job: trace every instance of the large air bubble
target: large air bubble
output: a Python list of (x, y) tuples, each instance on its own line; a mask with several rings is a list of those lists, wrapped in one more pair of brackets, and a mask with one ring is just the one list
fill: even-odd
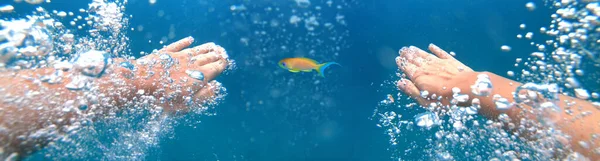
[(73, 59), (72, 64), (73, 62), (73, 68), (77, 71), (79, 71), (84, 75), (92, 77), (97, 77), (97, 78), (102, 76), (107, 68), (112, 62), (112, 58), (111, 58), (110, 54), (109, 54), (105, 52), (94, 50), (89, 50), (89, 51), (82, 53), (81, 53)]

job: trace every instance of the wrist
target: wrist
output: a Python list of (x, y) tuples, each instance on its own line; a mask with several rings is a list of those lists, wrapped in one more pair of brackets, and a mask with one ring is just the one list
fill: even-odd
[(461, 72), (455, 75), (453, 79), (449, 83), (450, 86), (446, 87), (444, 93), (444, 97), (448, 98), (449, 103), (461, 106), (471, 106), (473, 99), (478, 98), (484, 95), (490, 95), (491, 89), (491, 83), (488, 87), (489, 80), (489, 76), (487, 72), (466, 71), (468, 72)]
[(470, 96), (470, 98), (473, 98), (472, 87), (472, 86), (477, 80), (478, 75), (482, 74), (486, 74), (483, 72), (467, 71), (469, 72), (461, 72), (455, 75), (454, 78), (449, 81), (447, 86), (443, 87), (445, 88), (444, 96), (447, 97), (452, 98), (457, 91), (460, 94), (466, 94)]

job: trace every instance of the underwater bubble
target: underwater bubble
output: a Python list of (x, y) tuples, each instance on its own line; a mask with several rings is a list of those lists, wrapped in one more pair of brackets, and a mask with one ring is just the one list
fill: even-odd
[(481, 108), (480, 105), (480, 100), (477, 98), (475, 98), (471, 100), (471, 106), (467, 107), (466, 112), (467, 114), (472, 115), (477, 114), (479, 109)]
[(478, 77), (474, 85), (471, 86), (472, 92), (474, 94), (478, 96), (488, 96), (492, 91), (492, 87), (493, 89), (492, 83), (488, 75), (484, 74), (480, 74), (476, 77)]
[(540, 103), (540, 108), (545, 109), (552, 109), (557, 110), (559, 108), (555, 103), (551, 102), (545, 102), (541, 104)]
[(450, 153), (446, 152), (440, 152), (442, 153), (437, 153), (437, 160), (444, 161), (451, 161), (455, 159), (453, 157)]
[(65, 88), (69, 89), (70, 90), (80, 90), (84, 88), (87, 85), (88, 79), (87, 77), (80, 75), (75, 76), (71, 77), (71, 81), (67, 84), (66, 83)]
[(542, 52), (532, 52), (530, 55), (534, 57), (536, 57), (540, 59), (544, 59), (545, 58), (545, 54)]
[(32, 4), (39, 4), (44, 2), (46, 0), (23, 0), (27, 3)]
[(589, 149), (590, 147), (588, 143), (584, 141), (579, 141), (578, 144), (582, 147), (586, 149)]
[(305, 27), (308, 31), (311, 31), (316, 30), (314, 29), (320, 25), (315, 16), (311, 16), (311, 17), (304, 19)]
[(532, 32), (528, 32), (527, 34), (526, 32), (525, 38), (530, 39), (534, 38), (533, 37), (533, 33)]
[(503, 52), (507, 52), (511, 51), (511, 47), (507, 45), (503, 45), (502, 44), (501, 49)]
[(0, 12), (9, 13), (13, 11), (14, 9), (15, 8), (11, 5), (2, 5), (4, 6), (0, 6)]
[(523, 98), (518, 96), (518, 93), (522, 91), (522, 90), (526, 90), (535, 92), (539, 92), (539, 94), (543, 95), (544, 98), (551, 100), (557, 100), (558, 98), (558, 85), (556, 84), (544, 84), (540, 85), (533, 83), (527, 83), (518, 87), (517, 87), (513, 95), (513, 99), (514, 98), (516, 103), (521, 103), (525, 101)]
[(536, 7), (535, 3), (531, 2), (527, 2), (529, 3), (525, 3), (527, 4), (525, 5), (528, 10), (531, 11), (535, 10), (536, 8)]
[(70, 70), (73, 66), (73, 64), (67, 61), (63, 61), (59, 62), (55, 64), (54, 63), (54, 68), (58, 70)]
[(301, 19), (303, 18), (298, 17), (300, 16), (292, 15), (289, 20), (290, 25), (291, 24), (296, 25), (303, 20)]
[(580, 87), (580, 83), (579, 82), (576, 78), (572, 77), (567, 78), (565, 79), (567, 84), (568, 85), (572, 88), (576, 88)]
[(580, 69), (576, 69), (578, 70), (575, 70), (576, 75), (581, 76), (585, 75), (584, 74), (584, 71)]
[(474, 106), (470, 106), (468, 107), (464, 107), (466, 108), (465, 110), (466, 114), (470, 115), (474, 115), (478, 113), (478, 108)]
[(309, 0), (295, 0), (296, 3), (298, 7), (305, 8), (309, 7), (311, 3)]
[(453, 87), (452, 90), (453, 93), (456, 94), (461, 92), (460, 88), (456, 87)]
[(464, 126), (462, 122), (460, 121), (456, 121), (453, 123), (453, 127), (456, 131), (460, 131), (464, 129)]
[(581, 99), (585, 99), (584, 100), (589, 98), (590, 96), (588, 92), (587, 91), (587, 90), (580, 88), (576, 88), (578, 89), (574, 89), (575, 94), (577, 98)]
[(444, 131), (443, 130), (439, 130), (441, 131), (437, 131), (435, 134), (435, 137), (438, 139), (442, 139), (442, 138), (444, 135)]
[(473, 98), (471, 102), (472, 106), (474, 106), (478, 108), (480, 108), (480, 100), (478, 98), (474, 98), (474, 100)]
[(67, 13), (63, 11), (61, 11), (57, 13), (57, 16), (62, 17), (66, 17), (67, 15)]
[(510, 109), (512, 105), (511, 104), (508, 100), (509, 99), (504, 98), (497, 94), (496, 93), (493, 97), (494, 104), (496, 105), (496, 109), (503, 111), (506, 110)]
[(436, 114), (435, 114), (431, 112), (424, 112), (426, 113), (422, 113), (416, 116), (415, 117), (415, 122), (417, 122), (417, 126), (426, 128), (428, 129), (434, 126), (441, 124), (441, 122)]
[(120, 66), (130, 70), (134, 70), (135, 68), (135, 67), (131, 62), (127, 61), (123, 62), (122, 62), (119, 64)]
[(198, 80), (204, 81), (204, 74), (202, 72), (195, 70), (187, 70), (185, 71), (187, 75), (191, 77)]
[(79, 70), (84, 75), (92, 77), (96, 77), (98, 78), (102, 76), (108, 66), (112, 61), (110, 54), (107, 53), (102, 51), (94, 50), (89, 50), (89, 51), (82, 53), (75, 57), (76, 58), (72, 61), (75, 69)]
[(50, 84), (56, 84), (61, 82), (62, 80), (63, 71), (61, 70), (56, 70), (55, 72), (49, 75), (45, 75), (40, 78), (40, 79), (42, 82), (46, 82)]
[(509, 77), (513, 77), (514, 76), (514, 72), (512, 71), (508, 71), (507, 74)]
[(581, 154), (577, 152), (572, 152), (564, 159), (562, 160), (571, 161), (584, 161), (591, 160)]
[(27, 19), (21, 19), (8, 21), (0, 20), (0, 36), (1, 40), (0, 47), (0, 64), (4, 65), (6, 63), (11, 59), (18, 58), (25, 56), (45, 56), (53, 49), (52, 38), (49, 30), (45, 26), (40, 17), (35, 16), (31, 16)]
[(511, 120), (509, 116), (507, 114), (503, 113), (499, 115), (498, 116), (498, 120), (505, 123), (509, 123)]
[(165, 53), (162, 54), (158, 57), (162, 60), (170, 60), (172, 57), (168, 54), (163, 54)]
[(422, 93), (420, 94), (422, 98), (427, 98), (429, 96), (429, 92), (425, 90), (420, 92)]
[(457, 94), (454, 96), (454, 100), (455, 99), (460, 103), (464, 103), (468, 101), (469, 99), (469, 95), (465, 94)]
[(169, 54), (164, 53), (159, 56), (160, 57), (158, 58), (162, 60), (161, 64), (162, 63), (164, 68), (167, 69), (169, 68), (174, 64), (173, 59)]
[(244, 11), (247, 9), (245, 5), (241, 4), (239, 5), (231, 5), (230, 8), (231, 11), (237, 11), (235, 12)]
[(503, 160), (512, 161), (520, 160), (519, 159), (517, 152), (510, 150), (508, 151), (507, 151), (502, 154)]

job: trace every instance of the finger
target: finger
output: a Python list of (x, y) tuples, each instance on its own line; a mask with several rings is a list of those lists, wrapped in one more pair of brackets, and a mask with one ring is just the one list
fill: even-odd
[(425, 62), (426, 60), (420, 57), (418, 57), (414, 59), (411, 63), (418, 67), (420, 67), (424, 65), (425, 64), (427, 63)]
[(215, 81), (212, 81), (209, 83), (203, 88), (194, 95), (194, 97), (202, 101), (207, 101), (215, 96), (218, 91), (220, 88), (220, 84)]
[(417, 58), (419, 57), (423, 59), (430, 59), (434, 56), (426, 51), (423, 50), (419, 48), (414, 46), (410, 46), (409, 48), (410, 50), (414, 50), (414, 51), (416, 54)]
[(225, 70), (227, 66), (228, 65), (226, 60), (224, 59), (219, 59), (218, 61), (212, 62), (208, 64), (206, 64), (198, 68), (204, 73), (205, 79), (205, 81), (208, 81), (213, 80)]
[(420, 91), (415, 85), (413, 82), (407, 79), (402, 79), (397, 82), (397, 84), (398, 88), (404, 93), (417, 100), (419, 103), (423, 105), (425, 103), (425, 99), (421, 97), (420, 92)]
[(438, 57), (442, 59), (450, 59), (455, 60), (454, 57), (442, 49), (437, 46), (433, 44), (429, 44), (429, 47), (428, 47), (430, 51)]
[(191, 37), (187, 37), (170, 44), (166, 47), (162, 49), (162, 51), (171, 52), (177, 52), (182, 50), (192, 44), (194, 41), (193, 37), (189, 36)]
[(395, 58), (397, 66), (400, 68), (402, 68), (405, 64), (407, 62), (406, 59), (403, 58), (399, 56)]
[(415, 50), (410, 48), (411, 47), (402, 47), (399, 51), (400, 57), (406, 59), (407, 61), (411, 61), (410, 60), (415, 58), (416, 56)]
[(405, 62), (407, 63), (403, 63), (403, 64), (400, 68), (408, 77), (409, 79), (414, 80), (422, 75), (422, 73), (424, 72), (420, 71), (419, 67), (414, 64), (413, 64), (409, 62)]
[(207, 43), (205, 43), (201, 45), (186, 49), (181, 52), (182, 54), (186, 54), (190, 56), (196, 56), (201, 54), (205, 54), (211, 51), (215, 51), (215, 49), (219, 48), (217, 45), (211, 42)]
[(409, 63), (416, 64), (414, 65), (420, 66), (426, 62), (423, 61), (430, 60), (431, 60), (435, 58), (432, 54), (427, 53), (427, 52), (420, 49), (414, 46), (409, 46), (411, 47), (404, 47), (400, 50), (400, 54), (402, 58), (406, 59)]
[(221, 57), (217, 54), (213, 52), (209, 52), (208, 54), (203, 54), (192, 57), (191, 61), (193, 62), (193, 66), (195, 67), (199, 67), (210, 63), (218, 61)]

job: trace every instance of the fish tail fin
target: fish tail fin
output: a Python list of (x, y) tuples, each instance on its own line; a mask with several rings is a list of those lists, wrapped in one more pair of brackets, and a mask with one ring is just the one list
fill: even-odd
[(328, 63), (319, 64), (316, 70), (319, 75), (323, 77), (325, 77), (323, 73), (324, 73), (325, 69), (331, 65), (338, 65), (342, 66), (341, 65), (335, 62), (326, 62)]

